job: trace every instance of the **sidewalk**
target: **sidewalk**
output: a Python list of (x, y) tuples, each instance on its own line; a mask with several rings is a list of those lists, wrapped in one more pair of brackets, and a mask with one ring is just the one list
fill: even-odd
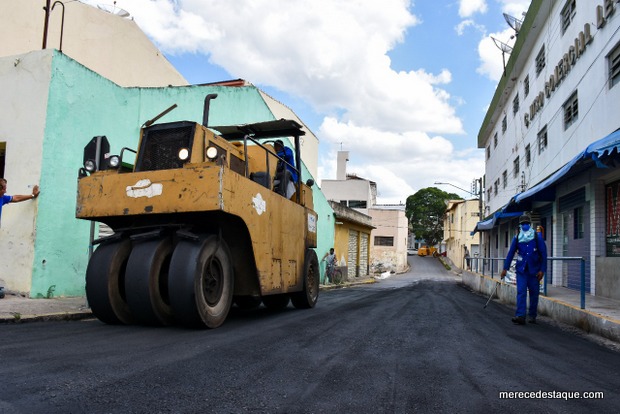
[[(539, 315), (549, 317), (554, 320), (576, 327), (588, 333), (592, 333), (613, 341), (620, 343), (620, 301), (586, 294), (585, 303), (585, 309), (581, 309), (581, 301), (580, 292), (567, 288), (547, 285), (547, 296), (540, 295), (538, 309)], [(467, 271), (462, 271), (461, 276), (464, 284), (473, 290), (479, 292), (488, 298), (491, 294), (499, 280), (496, 274), (495, 278)], [(510, 306), (516, 306), (516, 285), (501, 282), (493, 299)]]
[[(42, 299), (33, 299), (10, 293), (6, 293), (6, 297), (0, 300), (0, 324), (5, 323), (15, 323), (35, 321), (64, 320), (76, 320), (81, 319), (94, 318), (91, 311), (86, 302), (86, 297), (78, 297)], [(320, 290), (329, 290), (376, 282), (375, 278), (357, 278), (339, 285), (320, 285)]]

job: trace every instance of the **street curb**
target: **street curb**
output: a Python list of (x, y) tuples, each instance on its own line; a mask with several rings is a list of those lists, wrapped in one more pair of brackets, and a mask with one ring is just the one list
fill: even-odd
[(367, 280), (352, 282), (346, 282), (342, 284), (324, 285), (320, 285), (319, 288), (320, 291), (324, 290), (326, 291), (330, 290), (339, 289), (355, 286), (363, 285), (368, 284), (373, 284), (379, 282), (375, 279), (365, 279)]
[(85, 311), (72, 313), (67, 312), (41, 315), (16, 315), (12, 317), (0, 317), (0, 324), (15, 324), (46, 321), (66, 321), (88, 319), (95, 318), (91, 311)]

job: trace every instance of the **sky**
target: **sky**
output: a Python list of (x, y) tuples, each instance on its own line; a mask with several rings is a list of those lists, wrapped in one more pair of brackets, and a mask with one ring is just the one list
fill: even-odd
[[(115, 7), (124, 9), (190, 84), (200, 84), (240, 78), (246, 80), (292, 109), (319, 139), (319, 168), (317, 180), (336, 179), (336, 159), (338, 150), (349, 151), (347, 172), (376, 182), (378, 204), (405, 203), (407, 197), (424, 188), (434, 186), (470, 199), (471, 182), (484, 175), (484, 149), (477, 148), (477, 135), (503, 70), (502, 53), (493, 43), (491, 36), (512, 46), (514, 31), (506, 22), (502, 12), (522, 20), (531, 0), (150, 0), (117, 0)], [(105, 4), (107, 0), (81, 0), (89, 4)]]

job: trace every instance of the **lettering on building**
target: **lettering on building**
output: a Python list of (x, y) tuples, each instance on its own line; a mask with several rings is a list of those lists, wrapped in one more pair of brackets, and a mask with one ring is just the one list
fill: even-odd
[(549, 78), (545, 83), (544, 90), (539, 92), (534, 98), (529, 107), (529, 112), (524, 114), (524, 122), (526, 127), (528, 127), (537, 114), (544, 107), (545, 99), (549, 99), (554, 91), (563, 81), (580, 58), (585, 52), (587, 45), (591, 43), (592, 39), (590, 24), (586, 23), (575, 39), (573, 43), (555, 66), (553, 71)]

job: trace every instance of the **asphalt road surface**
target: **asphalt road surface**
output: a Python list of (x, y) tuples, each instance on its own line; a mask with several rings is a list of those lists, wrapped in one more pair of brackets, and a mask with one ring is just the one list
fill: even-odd
[[(233, 310), (226, 323), (216, 330), (105, 325), (95, 320), (0, 325), (0, 413), (451, 413), (461, 412), (544, 413), (617, 413), (620, 409), (620, 353), (542, 319), (538, 325), (514, 326), (510, 321), (513, 310), (493, 302), (483, 310), (487, 298), (468, 291), (435, 258), (410, 257), (413, 271), (370, 285), (322, 292), (315, 310), (287, 309), (281, 312)], [(531, 398), (500, 398), (502, 392), (515, 392)], [(602, 393), (603, 398), (591, 399), (582, 398), (586, 392)]]

